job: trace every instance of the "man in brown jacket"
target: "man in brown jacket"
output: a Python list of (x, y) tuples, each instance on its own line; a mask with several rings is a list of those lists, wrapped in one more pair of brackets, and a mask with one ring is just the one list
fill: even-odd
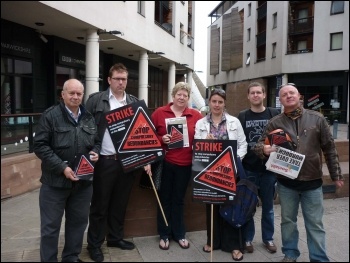
[(338, 156), (332, 136), (326, 120), (322, 114), (315, 111), (304, 109), (300, 104), (300, 95), (294, 83), (289, 83), (281, 86), (279, 93), (280, 101), (284, 108), (284, 112), (271, 119), (266, 127), (263, 135), (255, 146), (254, 151), (262, 158), (267, 158), (271, 152), (276, 151), (276, 146), (265, 145), (265, 139), (270, 132), (280, 128), (289, 134), (292, 140), (297, 146), (295, 151), (306, 156), (297, 178), (293, 180), (281, 175), (278, 175), (277, 189), (279, 196), (281, 208), (281, 219), (282, 251), (285, 255), (283, 262), (295, 262), (300, 255), (298, 247), (299, 233), (297, 227), (297, 217), (300, 202), (305, 223), (310, 262), (325, 262), (329, 261), (326, 251), (325, 244), (325, 232), (322, 219), (323, 215), (322, 169), (322, 161), (321, 151), (323, 152), (328, 169), (332, 180), (338, 188), (344, 186), (344, 179), (340, 168)]

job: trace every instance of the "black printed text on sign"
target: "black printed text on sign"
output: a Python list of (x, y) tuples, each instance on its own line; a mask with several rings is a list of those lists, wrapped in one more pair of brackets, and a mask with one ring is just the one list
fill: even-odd
[(94, 164), (88, 159), (90, 159), (89, 155), (78, 155), (75, 160), (74, 163), (74, 171), (76, 176), (81, 180), (88, 180), (92, 181), (93, 180)]
[(137, 102), (121, 107), (106, 113), (105, 118), (110, 135), (118, 156), (118, 158), (122, 165), (124, 171), (127, 172), (140, 168), (147, 164), (164, 159), (164, 154), (163, 150), (156, 134), (155, 128), (149, 117), (149, 112), (144, 101), (142, 100)]
[(236, 177), (237, 171), (235, 159), (237, 155), (237, 140), (194, 140), (192, 165), (193, 187), (193, 201), (206, 203), (221, 204), (231, 202), (233, 201), (236, 190)]

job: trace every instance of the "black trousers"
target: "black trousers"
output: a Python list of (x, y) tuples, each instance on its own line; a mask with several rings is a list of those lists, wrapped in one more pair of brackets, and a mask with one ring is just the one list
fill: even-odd
[(57, 262), (59, 235), (61, 226), (62, 218), (65, 212), (65, 233), (64, 237), (65, 241), (64, 247), (62, 253), (62, 262), (72, 262), (77, 260), (82, 249), (84, 233), (88, 223), (89, 208), (92, 192), (92, 186), (90, 182), (75, 182), (73, 188), (69, 189), (53, 187), (43, 184), (40, 189), (39, 200), (41, 224), (40, 255), (42, 262)]
[[(213, 206), (213, 250), (220, 249), (227, 252), (231, 252), (234, 250), (239, 250), (243, 249), (242, 237), (244, 232), (245, 225), (240, 228), (242, 229), (235, 228), (225, 221), (221, 216), (219, 212), (220, 206), (215, 204)], [(210, 245), (211, 239), (211, 204), (206, 204), (206, 214), (207, 236), (207, 245), (211, 246)]]
[(93, 192), (90, 209), (88, 235), (87, 236), (88, 248), (100, 248), (106, 238), (109, 241), (118, 241), (124, 238), (124, 223), (127, 206), (132, 188), (135, 178), (135, 172), (124, 173), (119, 160), (105, 159), (100, 158), (96, 164), (94, 169)]

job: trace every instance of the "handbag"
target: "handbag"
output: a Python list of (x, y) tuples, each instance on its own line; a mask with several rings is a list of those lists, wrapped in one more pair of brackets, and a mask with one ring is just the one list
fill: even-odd
[(163, 167), (163, 160), (159, 161), (156, 162), (152, 163), (151, 164), (151, 168), (152, 176), (154, 184), (154, 186), (156, 190), (160, 190), (161, 182), (162, 173)]

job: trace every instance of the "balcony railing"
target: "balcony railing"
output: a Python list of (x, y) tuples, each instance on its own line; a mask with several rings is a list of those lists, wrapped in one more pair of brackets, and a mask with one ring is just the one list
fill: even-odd
[(265, 3), (258, 7), (257, 9), (257, 13), (258, 15), (257, 20), (260, 20), (264, 18), (265, 16), (266, 18), (267, 12), (267, 4), (265, 1)]
[(312, 16), (313, 17), (309, 17), (298, 19), (289, 20), (289, 34), (299, 34), (310, 33), (314, 31), (314, 17)]
[(266, 31), (264, 31), (256, 35), (256, 43), (257, 41), (256, 46), (258, 47), (263, 45), (266, 44)]
[(296, 50), (292, 49), (291, 50), (287, 50), (287, 54), (297, 54), (308, 53), (313, 52), (313, 49), (312, 48), (308, 48), (308, 49), (297, 50), (296, 48)]
[(41, 113), (28, 113), (26, 114), (1, 114), (1, 156), (23, 152), (33, 153), (33, 141), (35, 128), (39, 120)]

